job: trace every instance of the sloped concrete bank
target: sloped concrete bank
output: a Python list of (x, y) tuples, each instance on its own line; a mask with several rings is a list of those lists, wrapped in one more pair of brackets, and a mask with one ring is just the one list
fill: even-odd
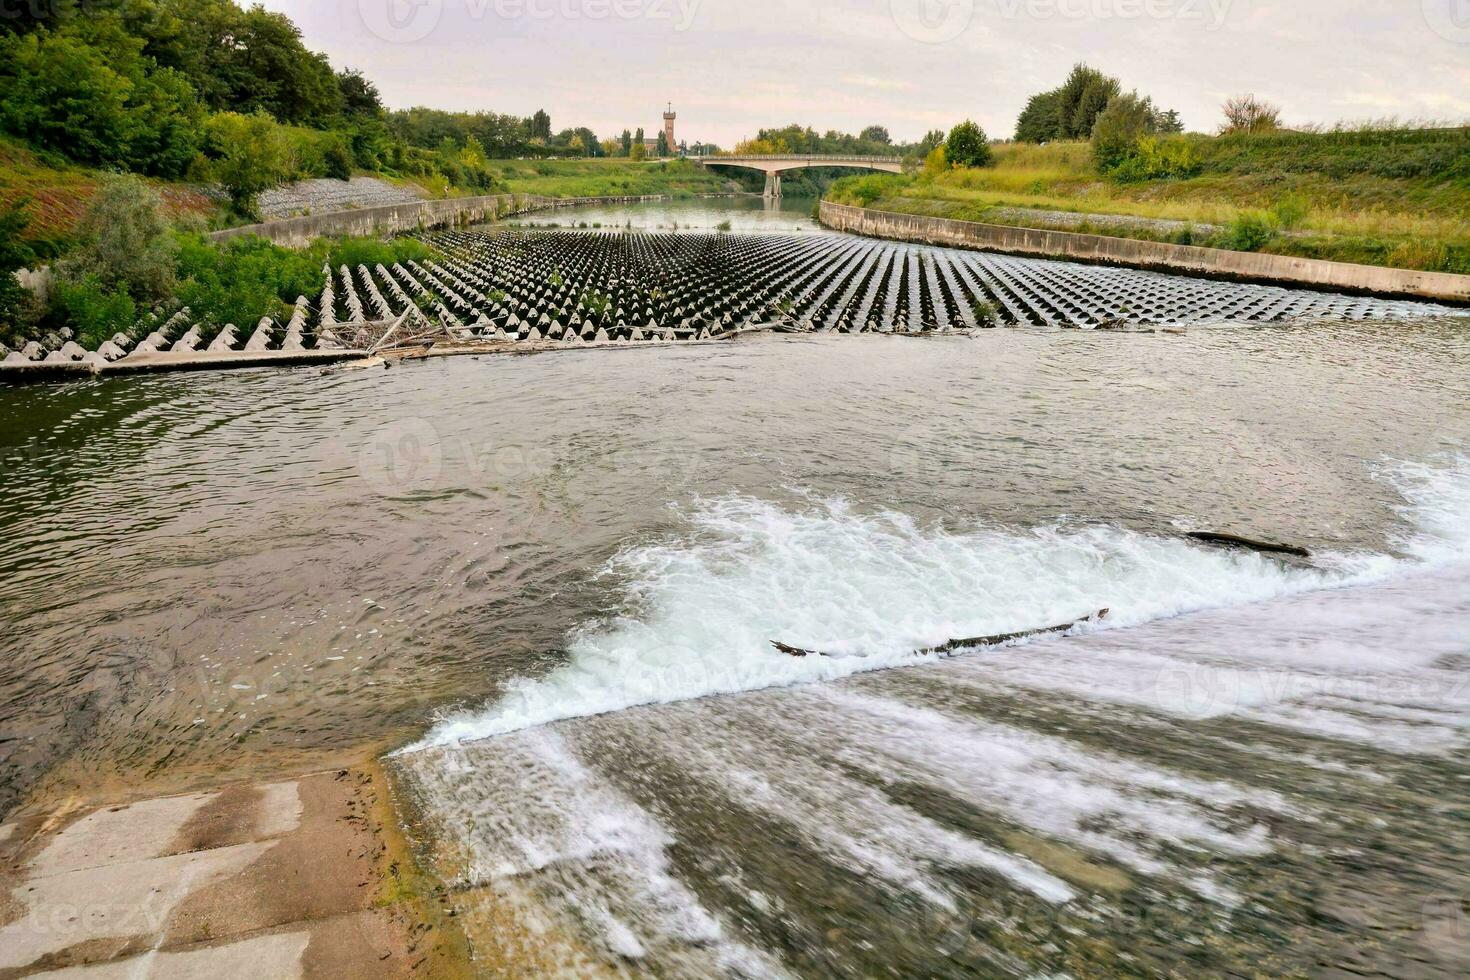
[(96, 806), (69, 801), (14, 813), (0, 828), (0, 978), (38, 977), (155, 978), (355, 977), (365, 980), (470, 976), (470, 954), (451, 897), (420, 865), (402, 828), (412, 828), (414, 813), (400, 808), (383, 769), (374, 763), (268, 783), (231, 784), (185, 794)]
[(452, 199), (427, 200), (283, 219), (228, 229), (212, 233), (209, 237), (218, 242), (246, 236), (259, 236), (286, 247), (299, 248), (322, 236), (366, 236), (391, 234), (491, 221), (507, 216), (541, 210), (584, 205), (601, 205), (654, 202), (670, 199), (668, 195), (560, 198), (526, 194), (505, 194)]
[(1211, 278), (1285, 286), (1324, 288), (1349, 294), (1432, 300), (1470, 306), (1470, 276), (1388, 268), (1083, 234), (989, 224), (875, 210), (823, 201), (820, 205), (820, 221), (825, 227), (870, 237), (1004, 253), (1146, 269)]

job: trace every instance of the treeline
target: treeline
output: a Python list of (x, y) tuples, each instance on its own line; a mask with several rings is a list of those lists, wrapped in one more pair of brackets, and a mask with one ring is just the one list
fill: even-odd
[(1150, 97), (1124, 91), (1118, 79), (1079, 63), (1060, 87), (1032, 96), (1018, 118), (1015, 138), (1017, 142), (1043, 143), (1059, 140), (1091, 140), (1098, 171), (1121, 181), (1137, 181), (1170, 177), (1189, 177), (1199, 173), (1200, 159), (1196, 147), (1180, 137), (1185, 128), (1179, 113), (1156, 105)]
[(826, 154), (892, 156), (907, 156), (913, 154), (917, 144), (895, 144), (885, 127), (875, 125), (866, 127), (857, 135), (831, 130), (819, 135), (813, 128), (792, 124), (785, 127), (759, 130), (756, 136), (738, 144), (733, 152), (742, 155), (799, 154)]
[(245, 9), (233, 0), (48, 0), (14, 5), (0, 19), (0, 131), (81, 164), (161, 178), (223, 184), (240, 215), (252, 215), (259, 192), (287, 180), (314, 177), (347, 178), (356, 169), (424, 180), (433, 189), (453, 187), (481, 193), (497, 190), (494, 172), (484, 164), (490, 155), (551, 155), (593, 152), (597, 139), (583, 129), (558, 140), (544, 111), (525, 119), (487, 113), (385, 112), (377, 88), (358, 70), (335, 70), (324, 55), (308, 50), (291, 19), (258, 6)]
[(412, 146), (425, 149), (439, 149), (448, 143), (460, 148), (475, 143), (493, 158), (579, 156), (602, 156), (603, 148), (591, 130), (583, 127), (553, 133), (549, 114), (539, 109), (531, 118), (490, 112), (452, 112), (424, 107), (388, 112), (387, 123), (394, 136)]

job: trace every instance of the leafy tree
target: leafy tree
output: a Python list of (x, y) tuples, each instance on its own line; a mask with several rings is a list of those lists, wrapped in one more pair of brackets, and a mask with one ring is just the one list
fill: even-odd
[(889, 131), (881, 125), (872, 125), (863, 129), (859, 135), (859, 139), (869, 143), (890, 145), (892, 141)]
[(936, 176), (950, 169), (949, 163), (946, 156), (946, 149), (944, 144), (937, 145), (926, 155), (923, 167), (926, 174), (932, 176)]
[(586, 154), (591, 157), (597, 157), (605, 155), (601, 143), (590, 129), (582, 126), (574, 130), (575, 138), (580, 140)]
[(656, 157), (661, 158), (665, 158), (671, 155), (670, 147), (667, 141), (666, 135), (662, 130), (657, 133), (655, 153)]
[(632, 146), (630, 153), (630, 159), (636, 162), (640, 162), (647, 159), (647, 153), (646, 144), (641, 141), (635, 141)]
[(528, 123), (530, 139), (539, 139), (549, 142), (552, 135), (551, 120), (548, 113), (544, 110), (537, 110), (530, 119)]
[(290, 177), (289, 158), (290, 149), (279, 126), (267, 114), (218, 113), (209, 119), (207, 126), (211, 151), (216, 158), (214, 169), (217, 178), (230, 196), (234, 211), (244, 217), (256, 217), (258, 195)]
[(62, 152), (79, 162), (104, 165), (125, 165), (133, 124), (127, 107), (132, 84), (106, 64), (99, 52), (77, 39), (43, 32), (0, 37), (0, 128), (42, 147)]
[(625, 128), (621, 135), (622, 156), (630, 156), (631, 152), (633, 138), (630, 130)]
[(1058, 114), (1062, 135), (1076, 139), (1084, 139), (1090, 137), (1094, 124), (1113, 97), (1119, 94), (1121, 86), (1117, 79), (1106, 75), (1084, 64), (1077, 64), (1059, 91)]
[(342, 114), (344, 99), (337, 77), (324, 55), (307, 51), (302, 43), (299, 30), (286, 15), (267, 11), (257, 5), (247, 10), (234, 36), (234, 67), (249, 81), (247, 90), (237, 91), (231, 108), (241, 112), (264, 111), (284, 123), (323, 127)]
[(1060, 111), (1061, 103), (1061, 94), (1058, 89), (1033, 96), (1019, 117), (1015, 137), (1018, 142), (1043, 143), (1061, 138), (1062, 134)]
[(947, 134), (942, 130), (936, 129), (928, 132), (924, 136), (914, 148), (912, 156), (922, 159), (927, 159), (934, 149), (943, 145)]
[(1179, 134), (1184, 132), (1184, 124), (1178, 110), (1169, 110), (1155, 114), (1153, 127), (1156, 132), (1163, 134)]
[(337, 73), (338, 86), (342, 97), (342, 111), (348, 119), (367, 118), (376, 119), (384, 113), (379, 89), (358, 70), (347, 70)]
[(152, 303), (168, 298), (173, 292), (175, 245), (160, 195), (142, 179), (132, 174), (108, 177), (94, 196), (76, 229), (80, 244), (61, 267), (63, 278), (74, 283), (92, 281), (108, 292), (125, 294), (137, 302)]
[(946, 160), (953, 166), (964, 167), (982, 167), (991, 163), (992, 153), (988, 139), (982, 128), (972, 121), (967, 120), (953, 127), (944, 146)]
[(1281, 113), (1279, 108), (1258, 98), (1253, 93), (1229, 98), (1222, 108), (1226, 118), (1222, 133), (1250, 133), (1269, 132), (1280, 128)]

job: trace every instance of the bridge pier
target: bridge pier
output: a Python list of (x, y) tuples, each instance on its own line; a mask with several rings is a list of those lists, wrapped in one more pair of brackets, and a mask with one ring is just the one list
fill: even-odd
[(767, 199), (778, 199), (782, 197), (782, 189), (781, 174), (778, 172), (768, 172), (766, 178), (764, 197)]

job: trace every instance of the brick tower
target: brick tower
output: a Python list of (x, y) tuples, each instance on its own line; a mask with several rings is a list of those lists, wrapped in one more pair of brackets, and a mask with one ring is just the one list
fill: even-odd
[(664, 131), (670, 156), (678, 156), (678, 146), (675, 140), (674, 129), (674, 123), (676, 118), (676, 114), (672, 109), (671, 102), (663, 115), (664, 127)]

